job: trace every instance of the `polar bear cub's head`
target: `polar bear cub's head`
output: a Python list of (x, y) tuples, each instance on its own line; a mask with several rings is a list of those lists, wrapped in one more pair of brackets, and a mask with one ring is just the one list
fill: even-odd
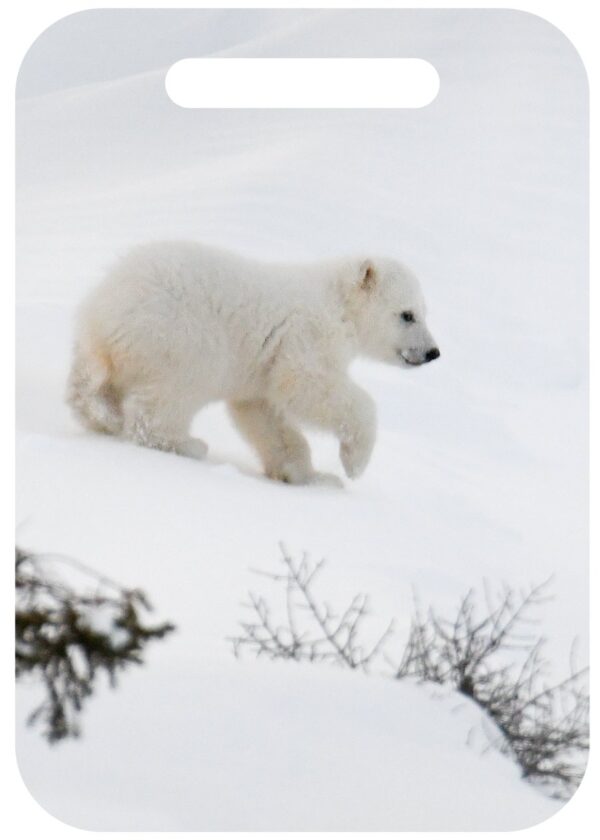
[(440, 356), (440, 351), (426, 324), (426, 308), (418, 280), (410, 270), (399, 262), (387, 259), (366, 259), (357, 261), (352, 283), (353, 316), (356, 326), (360, 350), (364, 354), (385, 362), (407, 366), (416, 366), (432, 361)]

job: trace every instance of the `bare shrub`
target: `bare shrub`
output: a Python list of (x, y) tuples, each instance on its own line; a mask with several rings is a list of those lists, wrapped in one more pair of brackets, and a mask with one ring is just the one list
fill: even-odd
[(543, 653), (544, 639), (530, 630), (534, 624), (531, 613), (547, 601), (548, 581), (519, 593), (505, 586), (494, 596), (486, 585), (479, 606), (473, 589), (463, 597), (453, 619), (443, 619), (431, 608), (425, 616), (416, 610), (396, 678), (414, 677), (421, 681), (452, 685), (457, 691), (473, 700), (495, 723), (502, 737), (491, 736), (500, 750), (513, 756), (526, 778), (544, 785), (552, 796), (569, 797), (577, 787), (583, 774), (582, 758), (589, 750), (589, 698), (587, 682), (588, 668), (576, 669), (572, 661), (569, 677), (557, 683), (548, 683), (546, 679), (549, 664)]
[(332, 663), (353, 669), (367, 669), (377, 657), (392, 631), (392, 622), (374, 643), (367, 645), (362, 637), (362, 623), (368, 612), (368, 597), (361, 594), (356, 595), (342, 611), (334, 611), (328, 603), (318, 598), (314, 587), (315, 581), (323, 566), (323, 561), (312, 564), (305, 555), (300, 561), (296, 561), (282, 548), (283, 573), (256, 572), (282, 585), (285, 591), (284, 623), (275, 621), (272, 610), (263, 597), (249, 593), (247, 606), (252, 614), (249, 620), (240, 622), (242, 634), (229, 638), (236, 656), (246, 649), (258, 656), (303, 661)]
[(152, 609), (143, 591), (125, 589), (82, 565), (66, 558), (51, 558), (73, 565), (94, 579), (95, 592), (81, 595), (62, 581), (51, 578), (41, 558), (16, 549), (16, 676), (21, 679), (30, 676), (42, 682), (46, 697), (27, 719), (30, 724), (42, 723), (44, 737), (51, 743), (80, 734), (77, 718), (85, 699), (92, 695), (98, 674), (107, 674), (111, 686), (115, 685), (117, 672), (132, 664), (143, 664), (142, 651), (149, 640), (162, 638), (175, 628), (168, 623), (145, 627), (140, 620), (141, 611)]
[[(496, 726), (490, 736), (493, 745), (514, 758), (526, 779), (543, 785), (547, 793), (558, 798), (570, 798), (582, 778), (589, 744), (587, 668), (576, 669), (572, 661), (569, 677), (555, 684), (545, 681), (550, 664), (543, 654), (544, 639), (532, 631), (536, 622), (531, 614), (548, 600), (548, 581), (520, 593), (505, 585), (496, 595), (485, 584), (481, 597), (472, 589), (462, 598), (453, 619), (442, 618), (431, 608), (424, 614), (416, 607), (400, 663), (393, 666), (391, 677), (450, 686), (477, 704)], [(315, 591), (315, 580), (324, 562), (313, 564), (305, 556), (297, 562), (282, 548), (283, 573), (256, 572), (282, 585), (286, 597), (278, 621), (266, 598), (250, 593), (246, 606), (252, 612), (249, 620), (240, 621), (241, 633), (229, 639), (237, 657), (244, 651), (269, 658), (328, 663), (366, 670), (379, 660), (392, 664), (386, 649), (393, 627), (392, 621), (374, 644), (367, 644), (363, 624), (369, 608), (367, 595), (357, 594), (345, 609), (335, 612)]]

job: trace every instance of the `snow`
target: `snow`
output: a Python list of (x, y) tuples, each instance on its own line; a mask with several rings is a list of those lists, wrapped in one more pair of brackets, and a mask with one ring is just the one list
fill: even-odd
[(435, 698), (416, 686), (389, 683), (382, 679), (293, 664), (205, 662), (192, 677), (187, 666), (175, 665), (166, 645), (145, 672), (125, 674), (118, 690), (89, 702), (84, 741), (39, 751), (36, 761), (25, 764), (22, 749), (18, 755), (28, 785), (47, 808), (50, 802), (39, 794), (52, 776), (69, 791), (51, 802), (54, 815), (77, 826), (99, 830), (267, 830), (282, 826), (302, 830), (437, 829), (516, 828), (540, 821), (557, 807), (525, 786), (510, 763), (494, 752), (481, 757), (479, 750), (467, 744), (470, 731), (481, 725), (474, 709), (450, 696)]
[[(520, 586), (552, 577), (553, 601), (545, 606), (540, 625), (557, 676), (565, 672), (572, 639), (579, 636), (580, 660), (587, 655), (587, 146), (587, 88), (582, 64), (562, 34), (535, 17), (517, 12), (313, 11), (90, 11), (65, 20), (43, 34), (26, 57), (18, 87), (18, 543), (28, 549), (70, 555), (127, 586), (141, 586), (179, 632), (149, 649), (145, 668), (123, 674), (117, 691), (102, 688), (85, 707), (82, 741), (49, 747), (23, 722), (34, 703), (32, 687), (19, 690), (18, 756), (24, 781), (41, 804), (64, 821), (92, 829), (499, 830), (534, 825), (560, 807), (523, 782), (511, 761), (484, 746), (480, 712), (453, 695), (434, 697), (428, 688), (316, 666), (234, 660), (226, 638), (236, 631), (246, 591), (263, 586), (250, 569), (277, 570), (280, 539), (293, 554), (328, 558), (321, 583), (324, 596), (341, 605), (357, 592), (369, 592), (373, 612), (367, 628), (376, 636), (394, 615), (397, 629), (388, 652), (399, 659), (414, 596), (446, 613), (481, 580)], [(359, 361), (354, 374), (378, 402), (379, 432), (374, 457), (364, 477), (342, 489), (284, 487), (267, 481), (218, 404), (201, 413), (194, 424), (211, 449), (206, 464), (143, 449), (80, 431), (62, 402), (75, 306), (121, 250), (154, 237), (196, 238), (265, 258), (308, 259), (357, 252), (386, 253), (406, 261), (421, 276), (442, 358), (424, 370), (404, 371)], [(423, 111), (182, 111), (168, 101), (163, 88), (165, 69), (178, 58), (200, 55), (418, 55), (434, 63), (442, 79), (439, 98)], [(334, 441), (311, 435), (318, 468), (341, 473)]]

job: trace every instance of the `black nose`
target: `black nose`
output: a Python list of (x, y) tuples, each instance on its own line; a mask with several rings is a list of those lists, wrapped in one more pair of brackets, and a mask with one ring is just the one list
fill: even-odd
[(432, 361), (436, 359), (440, 356), (440, 352), (438, 348), (432, 348), (426, 353), (425, 357), (425, 361), (428, 362)]

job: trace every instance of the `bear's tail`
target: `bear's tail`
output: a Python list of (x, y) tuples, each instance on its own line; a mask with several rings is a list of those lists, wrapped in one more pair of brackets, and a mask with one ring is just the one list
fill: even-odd
[(117, 435), (122, 431), (123, 419), (119, 395), (111, 380), (113, 371), (109, 355), (98, 351), (98, 348), (93, 348), (80, 341), (75, 346), (73, 361), (67, 385), (66, 401), (71, 407), (78, 420), (86, 427), (94, 431), (108, 434)]

